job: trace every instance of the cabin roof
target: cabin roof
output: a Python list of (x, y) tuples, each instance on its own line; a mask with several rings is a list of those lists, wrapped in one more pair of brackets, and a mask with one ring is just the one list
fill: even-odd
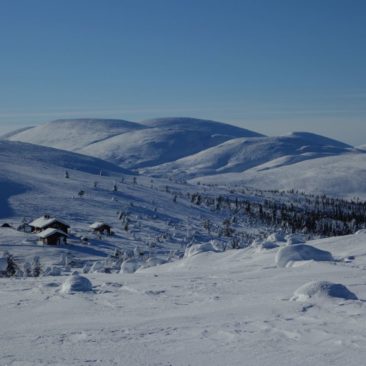
[(38, 228), (43, 228), (56, 222), (60, 223), (68, 227), (71, 227), (63, 221), (59, 219), (50, 217), (43, 216), (41, 217), (40, 217), (31, 222), (29, 225)]
[(47, 238), (55, 234), (59, 234), (61, 236), (68, 237), (68, 235), (64, 232), (60, 230), (52, 228), (49, 228), (43, 231), (36, 235), (39, 237), (43, 239)]
[(110, 227), (111, 226), (103, 222), (95, 222), (89, 226), (90, 228), (94, 229), (98, 229), (104, 226)]

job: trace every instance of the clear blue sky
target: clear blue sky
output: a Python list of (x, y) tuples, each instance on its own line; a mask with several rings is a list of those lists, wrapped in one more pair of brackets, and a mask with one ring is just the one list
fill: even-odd
[(58, 118), (93, 117), (121, 118), (137, 121), (147, 118), (163, 116), (193, 116), (229, 122), (267, 134), (279, 134), (297, 130), (307, 130), (325, 134), (356, 144), (366, 143), (366, 0), (129, 0), (0, 0), (0, 131), (43, 122)]

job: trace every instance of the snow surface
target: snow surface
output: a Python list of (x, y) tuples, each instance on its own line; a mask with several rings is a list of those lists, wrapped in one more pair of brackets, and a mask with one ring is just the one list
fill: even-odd
[[(339, 257), (353, 253), (356, 259), (350, 263), (309, 262), (307, 266), (291, 268), (279, 268), (273, 265), (275, 252), (271, 251), (256, 253), (252, 248), (218, 253), (205, 253), (134, 273), (108, 274), (98, 273), (83, 275), (93, 283), (93, 291), (69, 294), (60, 292), (60, 287), (71, 276), (31, 278), (20, 280), (1, 279), (0, 324), (2, 331), (0, 338), (1, 355), (0, 362), (5, 365), (80, 365), (84, 364), (103, 365), (244, 365), (258, 366), (289, 365), (362, 365), (366, 355), (366, 310), (364, 300), (366, 296), (366, 235), (349, 236), (315, 241), (310, 245), (330, 251)], [(296, 289), (311, 281), (328, 281), (344, 285), (361, 300), (350, 300), (298, 302), (290, 300)]]
[[(223, 251), (232, 238), (214, 237), (203, 228), (203, 222), (209, 220), (213, 228), (221, 227), (228, 214), (191, 203), (188, 193), (203, 192), (213, 197), (230, 192), (230, 186), (223, 187), (183, 184), (167, 179), (132, 175), (128, 171), (102, 160), (66, 151), (19, 142), (0, 141), (0, 220), (11, 224), (10, 228), (0, 227), (0, 269), (5, 270), (6, 263), (4, 253), (9, 252), (25, 271), (37, 257), (45, 274), (40, 277), (0, 277), (0, 365), (42, 366), (47, 365), (145, 365), (154, 366), (219, 365), (283, 366), (332, 365), (362, 365), (366, 356), (366, 232), (362, 230), (354, 235), (309, 241), (304, 244), (287, 245), (285, 233), (272, 234), (262, 226), (240, 221), (231, 225), (238, 231), (258, 235), (258, 241), (244, 249)], [(310, 160), (275, 169), (291, 169), (301, 177), (301, 169), (307, 168), (314, 181), (321, 168), (334, 179), (343, 168), (362, 192), (362, 155), (358, 153), (343, 154)], [(46, 213), (60, 218), (71, 225), (68, 244), (56, 247), (38, 244), (37, 234), (20, 232), (14, 229), (24, 221), (28, 222)], [(101, 221), (109, 222), (115, 234), (110, 236), (94, 235), (88, 225)], [(167, 121), (155, 121), (148, 127), (136, 127), (132, 133), (156, 128), (170, 130)], [(332, 183), (339, 194), (353, 191), (342, 180)], [(321, 165), (314, 169), (317, 160), (329, 163)]]
[[(249, 222), (232, 223), (232, 228), (258, 236), (258, 240), (244, 249), (226, 250), (231, 238), (214, 237), (201, 224), (209, 220), (213, 228), (219, 228), (228, 214), (191, 203), (188, 193), (203, 192), (213, 197), (230, 192), (230, 186), (180, 184), (170, 179), (134, 176), (128, 171), (102, 160), (66, 151), (19, 142), (0, 141), (0, 220), (11, 224), (10, 228), (0, 227), (0, 270), (6, 271), (7, 263), (4, 253), (9, 252), (24, 271), (38, 258), (43, 272), (42, 277), (24, 277), (0, 278), (0, 365), (76, 365), (149, 365), (153, 366), (220, 365), (282, 366), (333, 365), (362, 365), (366, 356), (366, 232), (361, 230), (354, 235), (309, 241), (304, 244), (293, 244), (296, 238), (277, 232), (271, 235), (265, 227)], [(332, 142), (334, 155), (295, 163), (287, 155), (261, 165), (261, 171), (270, 175), (262, 184), (273, 185), (270, 173), (289, 170), (276, 183), (289, 186), (308, 173), (312, 183), (311, 188), (321, 188), (318, 175), (321, 170), (327, 174), (329, 188), (341, 195), (364, 190), (364, 154), (346, 151), (350, 148)], [(54, 246), (40, 245), (36, 234), (21, 232), (14, 229), (24, 221), (28, 222), (46, 213), (61, 218), (71, 226), (67, 245)], [(121, 132), (119, 122), (107, 122), (105, 134), (109, 134), (109, 124), (117, 123), (115, 137), (147, 130), (170, 130), (171, 120), (144, 121), (144, 126), (123, 124), (130, 132)], [(115, 235), (107, 236), (94, 235), (88, 227), (92, 222), (109, 222)], [(258, 170), (251, 183), (259, 185), (264, 175)], [(177, 120), (173, 135), (188, 121)], [(89, 141), (101, 134), (91, 127)], [(316, 139), (321, 149), (330, 142)], [(300, 138), (313, 140), (313, 136), (301, 133)], [(220, 134), (225, 126), (216, 125)]]
[(340, 155), (313, 159), (288, 165), (285, 165), (282, 159), (239, 173), (229, 173), (220, 175), (200, 177), (191, 180), (192, 183), (197, 182), (208, 184), (224, 184), (231, 183), (232, 185), (254, 187), (259, 189), (296, 190), (303, 192), (321, 194), (326, 194), (332, 196), (350, 198), (358, 197), (362, 199), (366, 199), (366, 155), (362, 153), (348, 153)]

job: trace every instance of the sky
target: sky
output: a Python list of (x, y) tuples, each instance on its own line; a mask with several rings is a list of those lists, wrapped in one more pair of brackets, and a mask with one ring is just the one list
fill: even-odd
[(185, 116), (210, 119), (230, 123), (270, 135), (284, 134), (293, 131), (309, 131), (327, 135), (355, 145), (366, 144), (366, 0), (98, 0), (0, 0), (0, 133), (61, 118), (118, 118), (135, 121), (158, 117)]

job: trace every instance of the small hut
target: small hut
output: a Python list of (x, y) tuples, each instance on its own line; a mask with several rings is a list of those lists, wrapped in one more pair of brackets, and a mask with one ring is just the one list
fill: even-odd
[(41, 232), (49, 228), (57, 229), (67, 234), (70, 227), (68, 224), (61, 220), (56, 218), (50, 217), (49, 215), (45, 215), (39, 218), (38, 218), (30, 223), (29, 224), (29, 225), (32, 229), (33, 232)]
[(111, 226), (103, 222), (94, 222), (93, 224), (89, 226), (93, 231), (95, 233), (100, 234), (104, 234), (111, 235), (112, 231), (110, 230), (112, 229)]
[(57, 245), (66, 244), (68, 235), (64, 232), (60, 230), (52, 228), (49, 228), (36, 235), (39, 237), (43, 244), (52, 245)]

